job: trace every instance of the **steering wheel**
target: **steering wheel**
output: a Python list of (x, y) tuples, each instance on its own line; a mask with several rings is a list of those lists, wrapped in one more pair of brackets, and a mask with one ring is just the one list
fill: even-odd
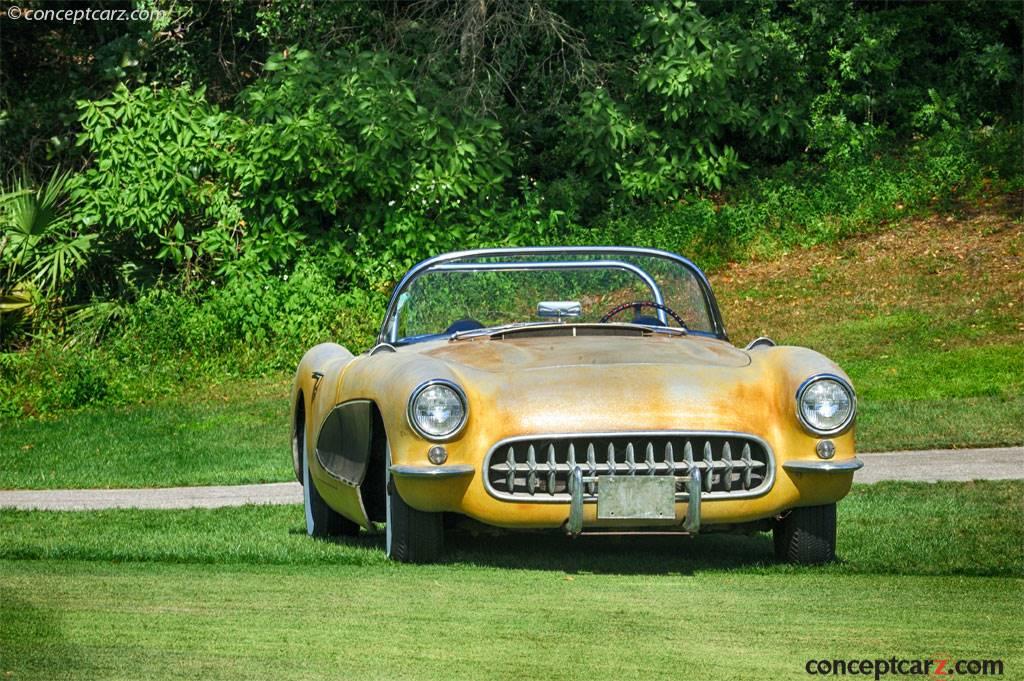
[(608, 323), (613, 317), (630, 308), (634, 308), (634, 314), (638, 317), (642, 308), (648, 307), (662, 311), (669, 315), (672, 319), (678, 323), (681, 328), (686, 329), (687, 326), (683, 319), (673, 310), (666, 305), (652, 301), (633, 301), (618, 305), (612, 309), (599, 319), (600, 323)]

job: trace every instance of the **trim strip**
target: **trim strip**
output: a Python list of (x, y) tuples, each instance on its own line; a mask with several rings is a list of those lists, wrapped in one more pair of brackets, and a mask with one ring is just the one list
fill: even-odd
[(864, 466), (864, 462), (856, 457), (852, 459), (841, 461), (789, 461), (782, 464), (783, 468), (788, 471), (801, 472), (840, 473), (852, 472), (860, 469)]
[(476, 470), (474, 465), (464, 464), (462, 465), (456, 465), (432, 467), (409, 465), (394, 465), (390, 467), (391, 473), (397, 477), (407, 477), (433, 479), (437, 479), (464, 476), (473, 474)]

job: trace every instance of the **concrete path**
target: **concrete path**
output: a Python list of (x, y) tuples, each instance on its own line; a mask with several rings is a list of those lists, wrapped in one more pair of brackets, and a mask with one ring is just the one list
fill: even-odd
[(158, 509), (213, 508), (251, 504), (297, 504), (303, 502), (302, 489), (298, 482), (223, 486), (123, 489), (39, 490), (0, 491), (0, 507), (27, 509), (74, 511), (119, 508)]
[[(212, 508), (250, 504), (302, 504), (302, 490), (297, 482), (255, 485), (134, 489), (49, 490), (0, 491), (0, 507), (48, 510), (94, 510), (116, 508), (162, 509)], [(1024, 447), (985, 449), (933, 450), (906, 452), (859, 454), (866, 466), (855, 474), (856, 483), (875, 483), (883, 480), (934, 481), (963, 481), (979, 479), (1024, 479)]]
[(873, 483), (885, 480), (900, 480), (930, 482), (949, 481), (1024, 479), (1024, 447), (1004, 447), (1004, 448), (915, 451), (880, 453), (866, 453), (857, 455), (865, 462), (865, 467), (855, 474), (855, 483)]

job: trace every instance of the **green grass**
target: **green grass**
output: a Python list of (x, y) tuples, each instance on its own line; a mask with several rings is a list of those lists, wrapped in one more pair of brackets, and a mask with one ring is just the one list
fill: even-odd
[(937, 447), (1018, 445), (1024, 443), (1024, 352), (1021, 346), (1007, 344), (960, 348), (945, 350), (924, 347), (919, 349), (898, 348), (869, 357), (852, 358), (842, 363), (858, 387), (861, 408), (858, 426), (858, 448), (863, 451), (880, 451)]
[(1022, 582), (1008, 579), (851, 576), (837, 579), (827, 574), (772, 575), (682, 574), (648, 577), (486, 569), (463, 571), (435, 567), (395, 573), (349, 566), (322, 566), (305, 569), (235, 567), (222, 569), (153, 564), (114, 566), (105, 564), (3, 562), (1, 665), (13, 681), (36, 679), (527, 679), (801, 679), (809, 659), (920, 658), (1002, 659), (1010, 679), (1024, 667), (1019, 626)]
[(0, 421), (0, 488), (38, 488), (202, 485), (277, 481), (292, 478), (289, 450), (287, 383), (276, 378), (257, 382), (239, 382), (227, 393), (225, 388), (125, 407), (95, 407), (64, 415), (57, 419)]
[(1008, 679), (1024, 670), (1019, 614), (1024, 601), (1024, 482), (859, 485), (840, 507), (840, 563), (824, 568), (800, 568), (773, 563), (767, 536), (723, 536), (566, 539), (555, 535), (454, 536), (447, 565), (407, 566), (384, 562), (378, 535), (338, 544), (304, 537), (300, 507), (257, 507), (187, 511), (116, 511), (89, 513), (0, 512), (0, 673), (12, 679), (338, 678), (377, 679), (580, 679), (681, 678), (728, 679), (807, 678), (803, 666), (809, 658), (935, 657), (1004, 659)]

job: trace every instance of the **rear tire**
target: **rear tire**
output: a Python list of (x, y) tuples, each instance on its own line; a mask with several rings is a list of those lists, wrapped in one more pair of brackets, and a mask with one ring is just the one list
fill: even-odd
[(411, 563), (429, 563), (437, 561), (443, 552), (444, 537), (443, 518), (442, 513), (431, 513), (420, 511), (411, 507), (401, 498), (390, 472), (391, 458), (389, 446), (386, 458), (386, 539), (385, 548), (387, 557), (398, 562)]
[(331, 509), (323, 499), (310, 475), (308, 456), (308, 449), (303, 435), (301, 450), (301, 463), (303, 478), (304, 503), (307, 535), (320, 538), (336, 536), (356, 537), (359, 533), (359, 525)]
[(776, 523), (773, 531), (774, 537), (775, 556), (777, 560), (797, 564), (821, 564), (835, 561), (836, 533), (836, 504), (829, 505), (795, 508), (784, 518)]

